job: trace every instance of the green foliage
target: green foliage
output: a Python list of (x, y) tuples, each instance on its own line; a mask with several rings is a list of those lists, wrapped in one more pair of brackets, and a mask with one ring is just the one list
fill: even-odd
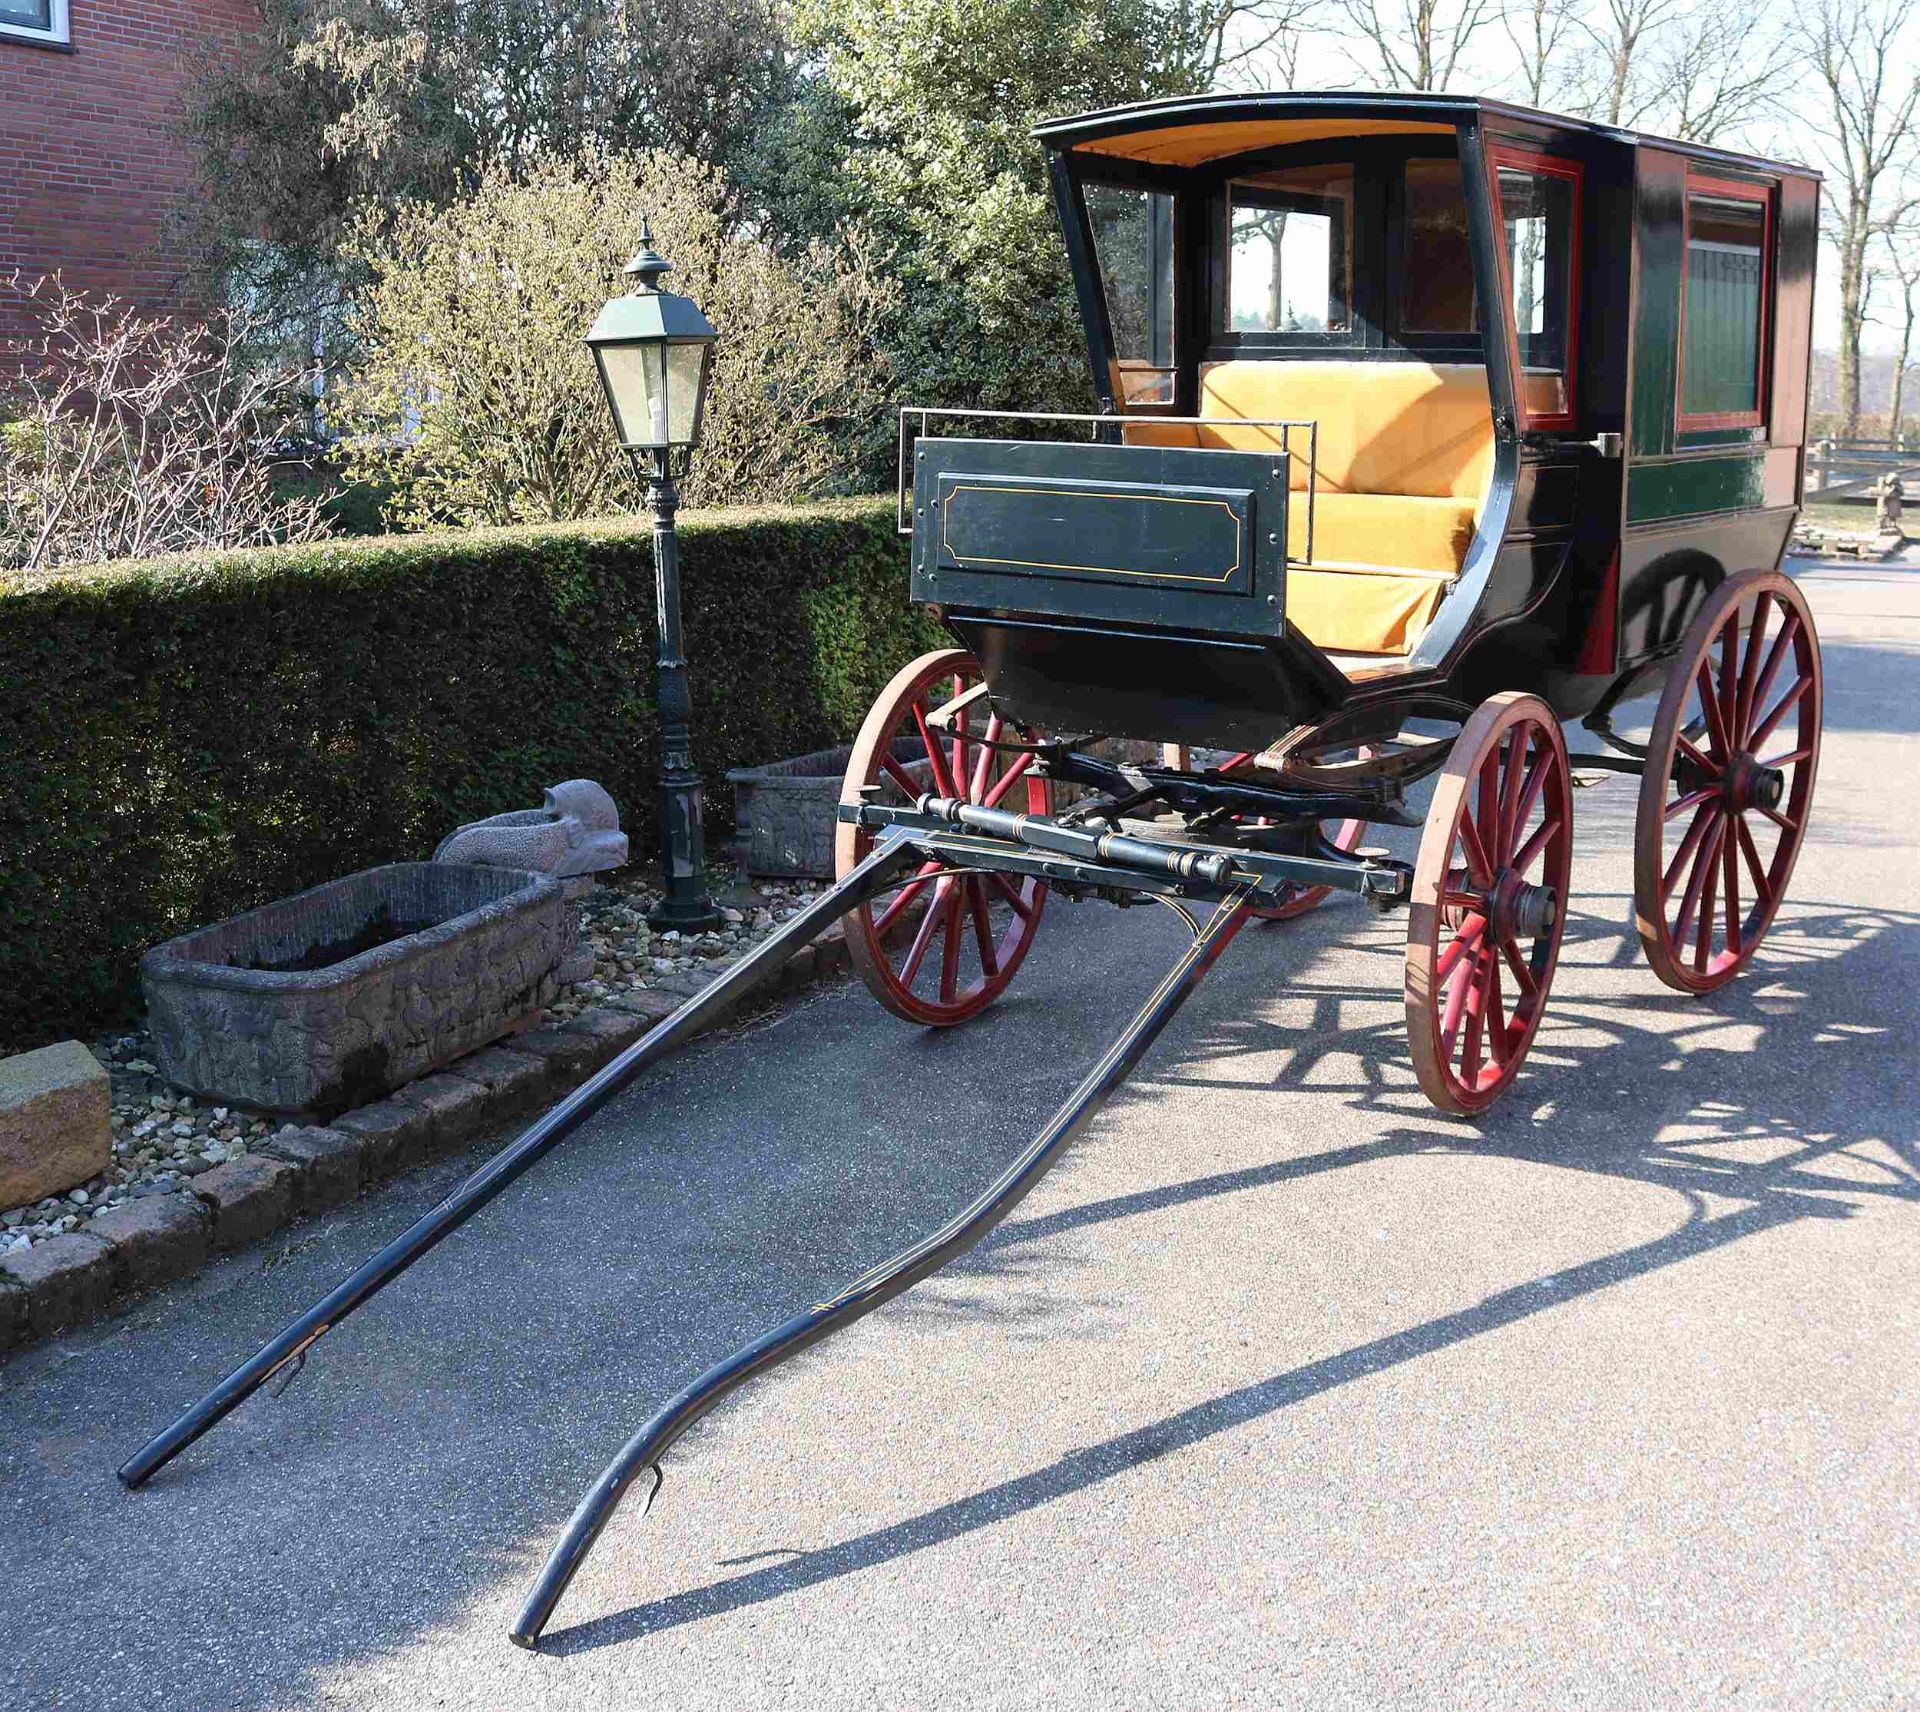
[[(0, 890), (0, 1040), (20, 1046), (104, 1026), (133, 1012), (137, 955), (156, 941), (367, 865), (423, 857), (459, 822), (532, 803), (557, 778), (595, 776), (615, 795), (643, 860), (656, 850), (658, 735), (652, 699), (655, 634), (650, 531), (642, 521), (282, 547), (55, 574), (0, 594)], [(803, 509), (688, 515), (681, 530), (685, 629), (694, 676), (696, 749), (717, 821), (724, 820), (723, 771), (847, 739), (890, 672), (940, 636), (904, 599), (904, 565), (888, 502), (838, 501)]]
[(903, 286), (889, 335), (897, 367), (918, 402), (1013, 408), (1088, 407), (1085, 351), (1040, 150), (1029, 131), (1041, 119), (1205, 87), (1227, 8), (1165, 0), (931, 0), (908, 6), (896, 0), (795, 0), (794, 23), (803, 43), (823, 58), (826, 76), (850, 118), (844, 165), (885, 267)]
[(408, 528), (562, 520), (605, 513), (633, 491), (583, 336), (606, 297), (625, 289), (619, 270), (637, 246), (642, 211), (650, 215), (656, 244), (674, 266), (668, 285), (694, 298), (719, 330), (702, 450), (685, 491), (689, 502), (769, 503), (848, 491), (847, 430), (879, 416), (885, 372), (871, 348), (888, 297), (852, 253), (817, 246), (790, 257), (727, 227), (728, 185), (718, 170), (669, 154), (612, 156), (589, 153), (571, 160), (537, 160), (518, 174), (498, 165), (446, 208), (413, 202), (364, 225), (348, 253), (369, 280), (354, 318), (360, 354), (330, 408), (346, 438), (348, 474), (390, 491), (389, 517)]

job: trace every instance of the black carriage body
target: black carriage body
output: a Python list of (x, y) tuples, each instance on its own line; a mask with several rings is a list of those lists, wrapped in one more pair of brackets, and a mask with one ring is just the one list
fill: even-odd
[[(1818, 191), (1810, 171), (1465, 97), (1281, 94), (1154, 102), (1042, 126), (1108, 445), (920, 440), (913, 464), (914, 589), (981, 658), (997, 703), (1050, 728), (1256, 748), (1303, 724), (1351, 741), (1419, 712), (1457, 715), (1499, 689), (1533, 690), (1566, 717), (1652, 689), (1693, 614), (1728, 574), (1779, 565), (1800, 503)], [(1319, 243), (1309, 302), (1282, 276)], [(1271, 264), (1263, 302), (1246, 277), (1249, 260)]]

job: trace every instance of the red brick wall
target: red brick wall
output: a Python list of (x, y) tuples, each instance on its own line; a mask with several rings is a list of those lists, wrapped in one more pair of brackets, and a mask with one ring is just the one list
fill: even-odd
[[(192, 184), (192, 165), (175, 132), (189, 67), (186, 49), (258, 25), (258, 12), (249, 0), (71, 0), (71, 53), (0, 36), (0, 272), (61, 273), (71, 285), (114, 293), (157, 311), (180, 306), (187, 260), (168, 244), (167, 219)], [(0, 337), (24, 331), (0, 299)]]

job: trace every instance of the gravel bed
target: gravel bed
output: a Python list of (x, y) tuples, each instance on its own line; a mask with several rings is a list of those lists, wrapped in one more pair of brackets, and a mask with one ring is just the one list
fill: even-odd
[[(64, 1194), (0, 1214), (0, 1254), (73, 1230), (107, 1207), (146, 1195), (179, 1190), (189, 1178), (238, 1157), (286, 1125), (284, 1119), (205, 1101), (170, 1087), (158, 1073), (145, 1029), (108, 1036), (92, 1044), (96, 1056), (109, 1071), (112, 1087), (113, 1162), (107, 1171)], [(693, 970), (726, 966), (826, 888), (823, 881), (770, 881), (751, 886), (722, 871), (714, 876), (715, 894), (727, 918), (722, 929), (696, 937), (651, 932), (644, 917), (660, 895), (657, 886), (638, 877), (618, 876), (597, 886), (580, 904), (582, 941), (594, 954), (594, 970), (586, 980), (562, 989), (546, 1016), (556, 1024), (625, 994), (667, 984)]]

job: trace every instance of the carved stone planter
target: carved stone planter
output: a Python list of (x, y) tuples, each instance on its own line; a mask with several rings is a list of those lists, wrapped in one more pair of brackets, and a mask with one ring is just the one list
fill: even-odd
[[(852, 747), (845, 745), (754, 768), (732, 769), (725, 776), (735, 791), (736, 839), (740, 858), (749, 873), (765, 877), (833, 878), (837, 803)], [(894, 751), (909, 775), (931, 790), (931, 769), (917, 740), (898, 739)]]
[(369, 1101), (492, 1041), (551, 1000), (573, 922), (561, 879), (516, 870), (438, 863), (400, 863), (355, 874), (159, 945), (142, 958), (141, 971), (159, 1067), (170, 1082), (201, 1095), (269, 1110), (329, 1116)]

